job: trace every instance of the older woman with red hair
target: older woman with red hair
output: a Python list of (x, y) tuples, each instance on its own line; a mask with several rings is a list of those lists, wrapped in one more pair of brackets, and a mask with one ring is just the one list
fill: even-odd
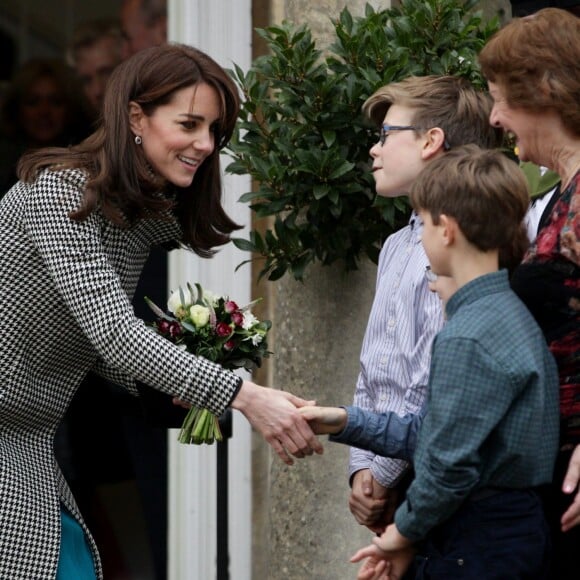
[[(480, 64), (495, 103), (490, 118), (493, 125), (500, 127), (515, 139), (521, 159), (545, 166), (557, 172), (562, 180), (560, 186), (542, 217), (537, 238), (514, 273), (512, 286), (539, 322), (559, 368), (561, 430), (560, 449), (552, 488), (546, 494), (546, 513), (554, 532), (554, 579), (578, 578), (576, 551), (580, 543), (580, 502), (580, 294), (580, 20), (570, 12), (547, 7), (530, 16), (513, 20), (493, 37), (480, 53)], [(530, 426), (541, 430), (542, 425)]]

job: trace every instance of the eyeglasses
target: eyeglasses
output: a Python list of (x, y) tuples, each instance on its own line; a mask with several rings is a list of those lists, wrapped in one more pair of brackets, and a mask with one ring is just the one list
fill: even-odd
[(428, 265), (425, 269), (425, 276), (427, 280), (429, 283), (433, 283), (437, 281), (438, 277), (431, 269), (432, 268)]
[(386, 139), (389, 135), (390, 130), (391, 131), (414, 130), (418, 130), (418, 127), (414, 126), (399, 126), (393, 125), (383, 124), (380, 130), (379, 141), (381, 146), (385, 144)]
[[(379, 137), (379, 143), (383, 146), (388, 136), (390, 131), (415, 130), (421, 130), (421, 128), (414, 126), (400, 126), (384, 124), (381, 127)], [(446, 152), (452, 148), (445, 137), (443, 145), (443, 148)]]

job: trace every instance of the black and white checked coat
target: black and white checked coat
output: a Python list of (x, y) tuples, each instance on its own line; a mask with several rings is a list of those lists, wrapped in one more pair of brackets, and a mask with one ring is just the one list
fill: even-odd
[(149, 330), (134, 314), (130, 301), (151, 245), (178, 238), (181, 233), (176, 222), (143, 220), (129, 230), (112, 225), (97, 211), (82, 223), (71, 220), (67, 214), (80, 205), (86, 177), (79, 169), (55, 172), (43, 171), (33, 184), (17, 183), (0, 201), (0, 580), (34, 580), (55, 578), (60, 548), (60, 502), (68, 508), (88, 534), (99, 578), (102, 574), (97, 550), (53, 455), (54, 433), (83, 376), (91, 369), (136, 393), (133, 378), (219, 414), (224, 411), (239, 387), (239, 377), (206, 360), (189, 355)]

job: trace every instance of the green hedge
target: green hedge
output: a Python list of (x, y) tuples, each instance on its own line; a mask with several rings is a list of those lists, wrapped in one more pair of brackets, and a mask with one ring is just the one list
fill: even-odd
[(361, 114), (361, 105), (378, 87), (411, 75), (452, 74), (465, 76), (478, 86), (484, 85), (475, 56), (499, 26), (497, 19), (486, 23), (475, 9), (478, 2), (453, 0), (405, 0), (400, 7), (376, 11), (367, 3), (364, 17), (355, 17), (345, 8), (334, 23), (334, 41), (324, 52), (317, 47), (307, 26), (298, 27), (288, 23), (257, 30), (268, 45), (270, 53), (255, 60), (247, 73), (237, 66), (231, 72), (245, 98), (238, 131), (227, 150), (233, 161), (225, 169), (233, 174), (250, 174), (258, 188), (241, 196), (259, 218), (273, 216), (273, 227), (262, 234), (254, 230), (248, 239), (234, 239), (235, 246), (253, 253), (261, 262), (260, 276), (274, 281), (289, 272), (300, 281), (307, 266), (316, 261), (326, 265), (340, 261), (348, 271), (356, 269), (361, 259), (377, 260), (382, 240), (406, 221), (409, 209), (405, 198), (387, 199), (376, 197), (370, 167), (369, 149), (377, 138), (377, 131)]

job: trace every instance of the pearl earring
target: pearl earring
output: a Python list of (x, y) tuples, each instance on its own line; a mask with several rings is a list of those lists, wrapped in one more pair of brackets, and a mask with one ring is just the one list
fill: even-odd
[(134, 138), (135, 144), (140, 145), (142, 144), (142, 137), (138, 135), (137, 134)]

